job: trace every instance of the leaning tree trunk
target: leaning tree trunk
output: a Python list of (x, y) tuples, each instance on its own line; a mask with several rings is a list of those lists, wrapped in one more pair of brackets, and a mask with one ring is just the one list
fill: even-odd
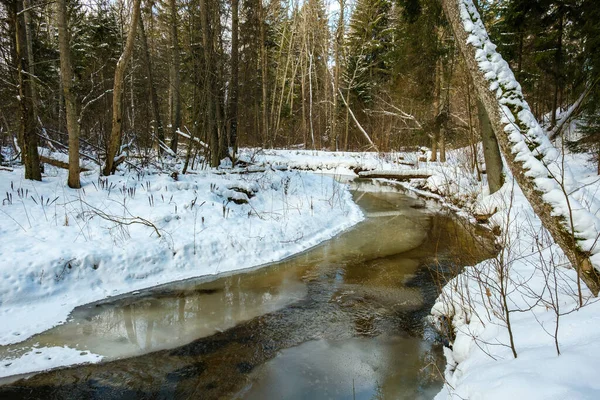
[(130, 29), (127, 37), (125, 47), (117, 63), (115, 70), (113, 93), (113, 104), (112, 127), (111, 134), (107, 151), (106, 160), (103, 170), (103, 174), (107, 176), (113, 173), (116, 167), (115, 162), (115, 158), (121, 142), (122, 128), (122, 100), (121, 95), (123, 87), (123, 82), (127, 64), (133, 52), (133, 48), (135, 40), (136, 29), (140, 15), (140, 8), (141, 0), (134, 0), (132, 14)]
[(68, 187), (73, 188), (80, 188), (79, 144), (79, 136), (80, 126), (78, 120), (77, 106), (75, 96), (73, 92), (73, 74), (69, 44), (69, 37), (67, 27), (67, 11), (66, 0), (57, 0), (57, 7), (58, 29), (60, 57), (60, 73), (66, 108), (69, 157)]
[(27, 46), (27, 35), (25, 27), (25, 20), (23, 10), (23, 1), (17, 0), (15, 27), (16, 39), (16, 49), (19, 89), (20, 119), (21, 117), (20, 132), (20, 136), (22, 139), (22, 157), (25, 168), (25, 178), (35, 180), (41, 181), (41, 174), (40, 161), (37, 146), (38, 142), (36, 128), (36, 123), (34, 113), (32, 82), (32, 76), (29, 69), (29, 56)]
[(482, 102), (507, 163), (516, 181), (544, 226), (564, 252), (592, 293), (597, 296), (600, 289), (600, 275), (597, 268), (600, 264), (600, 249), (596, 248), (600, 220), (582, 205), (585, 188), (574, 190), (578, 187), (569, 169), (562, 161), (560, 154), (545, 135), (524, 98), (520, 87), (508, 65), (496, 51), (488, 36), (477, 10), (472, 0), (442, 0), (445, 13), (454, 31), (456, 40), (473, 80), (479, 98)]

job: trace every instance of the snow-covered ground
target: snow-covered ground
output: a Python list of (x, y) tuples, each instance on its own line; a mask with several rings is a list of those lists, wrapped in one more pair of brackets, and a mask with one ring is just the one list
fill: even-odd
[[(479, 195), (471, 202), (474, 211), (484, 214), (498, 210), (490, 220), (490, 224), (501, 228), (502, 233), (498, 238), (498, 243), (503, 249), (496, 258), (468, 268), (448, 283), (432, 310), (433, 319), (442, 326), (446, 317), (451, 321), (455, 338), (451, 338), (452, 347), (445, 349), (447, 364), (445, 373), (446, 385), (436, 399), (600, 399), (600, 381), (596, 378), (600, 349), (600, 304), (582, 284), (583, 307), (579, 305), (576, 271), (567, 268), (569, 264), (559, 247), (552, 241), (520, 190), (509, 176), (507, 182), (500, 191), (492, 195)], [(589, 193), (600, 193), (600, 180), (596, 173), (596, 166), (589, 163), (587, 155), (568, 155), (566, 160), (580, 185), (586, 187)], [(512, 354), (507, 320), (510, 324), (517, 358)], [(471, 196), (473, 192), (466, 190), (465, 197)], [(459, 198), (461, 189), (453, 195)]]
[[(97, 171), (83, 174), (81, 191), (66, 188), (66, 171), (47, 166), (42, 182), (23, 180), (23, 170), (0, 171), (0, 192), (3, 196), (0, 213), (0, 345), (16, 343), (63, 322), (75, 307), (112, 296), (178, 280), (248, 268), (276, 261), (302, 251), (332, 237), (363, 219), (362, 212), (352, 200), (348, 187), (327, 176), (298, 171), (280, 171), (268, 168), (264, 172), (244, 174), (217, 174), (206, 171), (172, 177), (167, 174), (126, 173), (99, 179)], [(36, 349), (50, 356), (36, 358), (45, 360), (38, 369), (73, 363), (75, 349)], [(3, 359), (0, 375), (5, 376), (32, 370), (34, 364), (26, 360)], [(96, 360), (93, 355), (78, 356), (79, 362)], [(36, 357), (34, 352), (27, 357)]]

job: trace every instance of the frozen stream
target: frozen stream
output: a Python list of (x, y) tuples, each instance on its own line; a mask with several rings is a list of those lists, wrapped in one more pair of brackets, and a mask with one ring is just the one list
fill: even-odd
[(76, 309), (67, 323), (15, 345), (0, 347), (0, 354), (14, 357), (38, 347), (65, 345), (78, 350), (103, 355), (106, 362), (95, 365), (81, 365), (26, 377), (6, 378), (0, 382), (0, 398), (80, 399), (221, 398), (266, 399), (431, 399), (441, 386), (440, 378), (433, 364), (444, 370), (439, 341), (424, 320), (437, 294), (435, 273), (482, 260), (491, 254), (482, 247), (480, 236), (469, 231), (457, 220), (423, 201), (389, 186), (364, 181), (353, 183), (355, 201), (364, 209), (367, 219), (349, 231), (304, 253), (270, 266), (231, 275), (181, 282)]

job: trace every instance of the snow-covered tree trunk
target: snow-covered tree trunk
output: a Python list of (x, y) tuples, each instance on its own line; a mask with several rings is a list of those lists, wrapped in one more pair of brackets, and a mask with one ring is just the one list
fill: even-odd
[(597, 296), (600, 289), (600, 250), (596, 244), (600, 227), (600, 219), (583, 204), (586, 199), (593, 199), (593, 196), (586, 196), (584, 188), (578, 188), (569, 169), (562, 161), (561, 154), (551, 143), (533, 115), (507, 62), (495, 51), (496, 47), (490, 40), (476, 8), (472, 0), (442, 0), (445, 13), (454, 31), (456, 40), (473, 80), (478, 96), (485, 108), (507, 163), (516, 181), (543, 224), (566, 255), (590, 290)]

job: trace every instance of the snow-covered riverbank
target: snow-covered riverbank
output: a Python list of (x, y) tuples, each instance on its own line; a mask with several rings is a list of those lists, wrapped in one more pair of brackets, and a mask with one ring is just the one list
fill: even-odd
[(83, 190), (70, 190), (65, 185), (66, 179), (64, 171), (48, 168), (42, 183), (23, 180), (23, 170), (0, 171), (0, 192), (4, 195), (0, 216), (0, 344), (15, 343), (64, 321), (74, 307), (116, 295), (178, 280), (247, 268), (279, 260), (318, 244), (362, 220), (362, 212), (352, 201), (348, 188), (329, 177), (294, 171), (277, 171), (269, 169), (262, 173), (217, 175), (207, 171), (175, 178), (164, 174), (140, 174), (136, 172), (99, 179), (97, 173), (82, 177)]
[[(445, 375), (446, 384), (436, 399), (594, 399), (600, 398), (600, 383), (595, 377), (600, 351), (600, 304), (582, 283), (583, 306), (579, 305), (576, 272), (571, 268), (562, 251), (551, 239), (520, 190), (509, 176), (503, 188), (493, 195), (479, 195), (473, 198), (473, 188), (469, 186), (450, 188), (448, 194), (458, 200), (462, 195), (475, 212), (482, 214), (494, 213), (490, 220), (490, 226), (499, 226), (498, 246), (502, 249), (497, 257), (466, 269), (447, 284), (431, 312), (441, 326), (446, 318), (452, 322), (451, 348), (445, 349), (447, 364)], [(588, 156), (568, 154), (566, 160), (581, 186), (586, 187), (589, 193), (600, 193), (600, 185), (595, 166), (588, 161)], [(510, 332), (517, 358), (512, 353)], [(592, 198), (584, 204), (593, 204)]]

